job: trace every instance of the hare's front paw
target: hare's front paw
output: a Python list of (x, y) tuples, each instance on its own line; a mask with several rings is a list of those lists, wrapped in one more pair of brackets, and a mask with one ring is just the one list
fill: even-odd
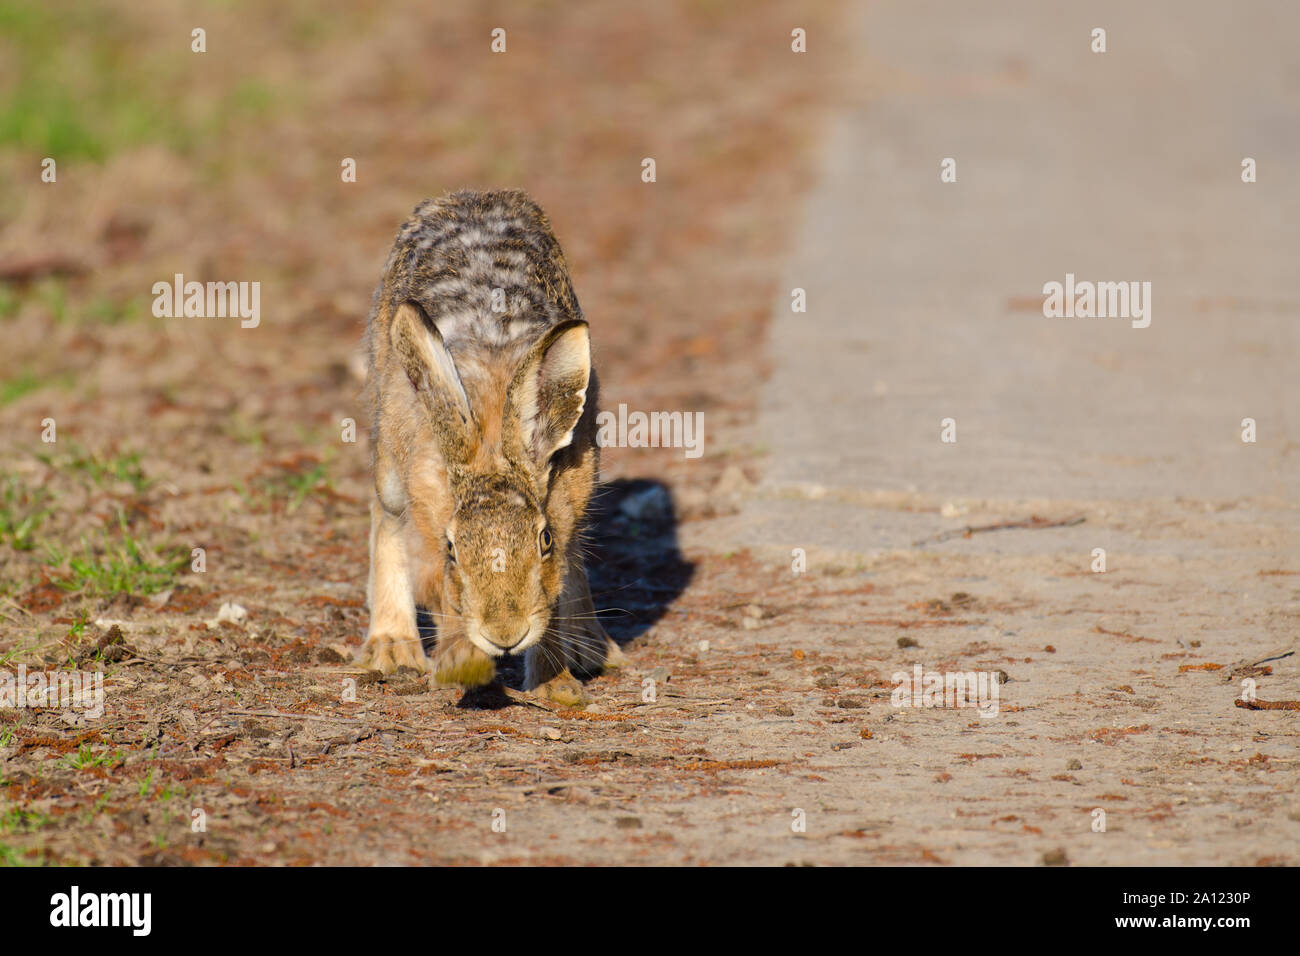
[(434, 673), (436, 682), (442, 684), (453, 684), (471, 687), (486, 685), (495, 678), (495, 664), (485, 653), (467, 640), (452, 641), (446, 648), (440, 642), (434, 653)]
[(536, 686), (531, 693), (541, 698), (569, 708), (582, 708), (591, 702), (582, 685), (566, 668), (550, 680)]
[(356, 660), (361, 666), (387, 674), (392, 672), (403, 666), (409, 666), (422, 673), (427, 673), (430, 669), (430, 663), (419, 638), (394, 636), (382, 633), (370, 635), (357, 653)]

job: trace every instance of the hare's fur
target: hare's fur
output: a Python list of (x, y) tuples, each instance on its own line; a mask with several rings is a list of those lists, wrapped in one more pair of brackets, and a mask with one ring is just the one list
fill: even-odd
[[(369, 316), (367, 395), (371, 412), (374, 479), (368, 595), (371, 625), (358, 660), (385, 673), (406, 664), (448, 683), (481, 684), (493, 679), (497, 655), (525, 651), (526, 688), (571, 705), (586, 699), (573, 674), (589, 674), (623, 660), (597, 620), (580, 551), (583, 521), (597, 478), (597, 380), (591, 365), (588, 330), (569, 280), (565, 259), (542, 211), (523, 192), (458, 193), (419, 205), (398, 234)], [(416, 624), (417, 604), (431, 612), (439, 631), (432, 661), (423, 652)]]

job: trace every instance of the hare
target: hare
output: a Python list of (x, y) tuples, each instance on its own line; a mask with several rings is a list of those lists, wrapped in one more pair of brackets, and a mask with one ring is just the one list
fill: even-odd
[[(587, 700), (574, 673), (586, 676), (624, 661), (596, 617), (580, 549), (584, 517), (597, 480), (597, 379), (592, 366), (588, 327), (571, 286), (563, 254), (541, 209), (521, 191), (459, 192), (420, 204), (399, 232), (374, 297), (366, 334), (375, 498), (371, 502), (368, 634), (357, 658), (364, 665), (387, 673), (404, 664), (434, 675), (438, 682), (474, 686), (494, 680), (496, 657), (524, 653), (525, 689), (572, 706)], [(417, 605), (429, 610), (438, 635), (431, 659), (425, 655), (417, 628)]]

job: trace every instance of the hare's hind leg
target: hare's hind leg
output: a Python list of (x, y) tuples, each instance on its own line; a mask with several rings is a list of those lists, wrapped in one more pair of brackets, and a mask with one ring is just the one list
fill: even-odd
[(368, 585), (370, 624), (365, 642), (356, 655), (361, 666), (389, 673), (404, 665), (422, 672), (429, 671), (429, 661), (422, 648), (417, 625), (415, 605), (409, 571), (409, 563), (399, 518), (386, 512), (377, 498), (371, 502), (370, 570)]

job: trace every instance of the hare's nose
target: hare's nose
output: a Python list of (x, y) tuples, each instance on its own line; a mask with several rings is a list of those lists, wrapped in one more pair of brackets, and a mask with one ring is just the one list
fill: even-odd
[(530, 629), (527, 621), (521, 624), (510, 622), (505, 624), (485, 623), (479, 627), (480, 635), (486, 640), (507, 652), (514, 648), (527, 637)]

